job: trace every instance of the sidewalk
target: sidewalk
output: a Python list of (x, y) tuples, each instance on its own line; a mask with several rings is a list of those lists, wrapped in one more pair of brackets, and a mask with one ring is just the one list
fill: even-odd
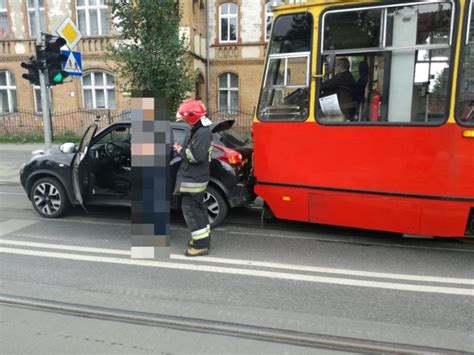
[(45, 144), (0, 144), (0, 185), (20, 185), (19, 176), (19, 171), (23, 163), (27, 163), (31, 156), (32, 151), (45, 148)]

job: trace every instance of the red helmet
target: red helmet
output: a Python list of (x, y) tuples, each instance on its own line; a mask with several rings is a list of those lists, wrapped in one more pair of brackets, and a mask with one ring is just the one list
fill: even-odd
[(198, 100), (190, 100), (182, 103), (179, 108), (177, 113), (177, 117), (185, 119), (191, 126), (197, 123), (200, 119), (206, 115), (206, 110), (203, 104)]

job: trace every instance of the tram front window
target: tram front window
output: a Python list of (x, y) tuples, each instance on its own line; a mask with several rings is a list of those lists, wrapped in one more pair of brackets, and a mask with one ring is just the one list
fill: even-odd
[(310, 56), (312, 25), (312, 16), (308, 13), (281, 16), (276, 19), (273, 27), (265, 76), (259, 106), (258, 115), (261, 120), (303, 120), (307, 118), (309, 105), (310, 67)]

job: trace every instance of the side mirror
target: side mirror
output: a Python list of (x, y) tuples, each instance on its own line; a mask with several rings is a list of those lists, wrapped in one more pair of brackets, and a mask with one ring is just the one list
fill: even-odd
[(64, 143), (60, 146), (59, 150), (66, 154), (74, 153), (76, 150), (76, 146), (75, 144), (71, 142), (66, 142), (68, 143)]

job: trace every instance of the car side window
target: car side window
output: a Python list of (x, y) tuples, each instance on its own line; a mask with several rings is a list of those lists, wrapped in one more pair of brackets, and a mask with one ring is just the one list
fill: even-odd
[(97, 143), (101, 143), (120, 142), (126, 142), (124, 141), (130, 142), (131, 138), (130, 127), (128, 127), (120, 126), (115, 128), (100, 139)]

